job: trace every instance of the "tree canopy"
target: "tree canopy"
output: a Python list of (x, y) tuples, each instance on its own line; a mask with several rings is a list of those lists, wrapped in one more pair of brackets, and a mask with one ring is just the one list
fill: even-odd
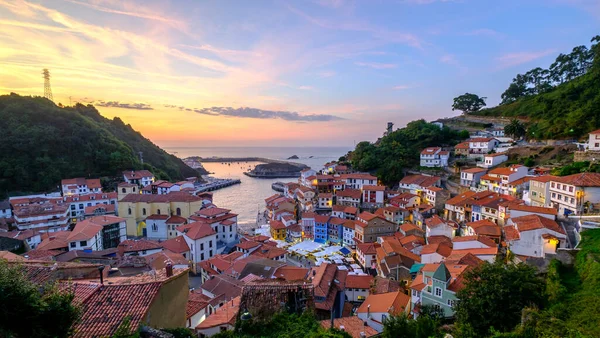
[(403, 313), (397, 316), (388, 317), (384, 322), (384, 328), (381, 337), (384, 338), (428, 338), (443, 337), (441, 326), (443, 318), (443, 312), (432, 307), (432, 306), (421, 306), (420, 315), (414, 320)]
[(505, 134), (509, 135), (515, 138), (516, 139), (518, 139), (526, 135), (526, 128), (524, 124), (520, 121), (517, 119), (512, 119), (510, 123), (505, 126), (504, 129)]
[(67, 337), (72, 331), (72, 326), (79, 316), (80, 310), (72, 304), (73, 294), (67, 291), (59, 291), (56, 285), (48, 285), (41, 287), (29, 281), (25, 276), (21, 267), (17, 265), (10, 265), (0, 258), (0, 337), (19, 338), (38, 337), (42, 338)]
[[(158, 177), (166, 179), (181, 179), (200, 174), (172, 155), (168, 154), (116, 117), (112, 120), (106, 119), (91, 105), (86, 106), (79, 104), (73, 107), (60, 108), (47, 99), (39, 97), (25, 97), (14, 94), (0, 96), (0, 128), (3, 132), (0, 151), (4, 155), (0, 159), (0, 195), (9, 192), (43, 192), (57, 188), (62, 178), (114, 176), (120, 175), (120, 171), (134, 169), (149, 169)], [(144, 165), (140, 161), (138, 151), (143, 153)]]
[(466, 327), (480, 338), (489, 333), (490, 327), (503, 332), (512, 330), (520, 321), (523, 308), (528, 307), (540, 307), (545, 303), (544, 290), (544, 280), (537, 276), (534, 268), (523, 263), (515, 264), (509, 264), (499, 261), (492, 264), (486, 262), (466, 272), (464, 281), (465, 287), (457, 293), (458, 302), (456, 309), (456, 318), (459, 326)]
[(453, 101), (452, 110), (459, 110), (466, 114), (471, 113), (478, 111), (486, 105), (486, 97), (479, 97), (478, 95), (469, 93), (465, 93), (465, 94), (455, 97)]

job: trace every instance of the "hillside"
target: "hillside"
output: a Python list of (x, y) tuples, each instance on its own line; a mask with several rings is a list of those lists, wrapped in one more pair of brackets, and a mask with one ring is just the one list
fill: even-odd
[(508, 88), (502, 95), (502, 104), (496, 107), (481, 110), (468, 115), (503, 117), (519, 117), (527, 120), (527, 137), (531, 139), (570, 139), (583, 137), (589, 132), (600, 128), (600, 43), (600, 36), (596, 36), (591, 40), (592, 44), (589, 49), (585, 46), (576, 46), (570, 54), (560, 54), (548, 69), (536, 68), (524, 74), (518, 74)]
[[(137, 169), (149, 169), (159, 178), (176, 180), (199, 175), (200, 173), (184, 164), (180, 159), (167, 153), (137, 132), (129, 125), (125, 125), (118, 117), (111, 120), (105, 118), (91, 105), (86, 106), (78, 104), (74, 107), (60, 108), (50, 101), (40, 97), (26, 97), (13, 94), (0, 96), (0, 129), (3, 133), (0, 145), (0, 195), (18, 192), (43, 192), (56, 189), (62, 178), (77, 177), (113, 177), (119, 175), (122, 170)], [(143, 154), (144, 164), (140, 162), (138, 154), (141, 150)]]

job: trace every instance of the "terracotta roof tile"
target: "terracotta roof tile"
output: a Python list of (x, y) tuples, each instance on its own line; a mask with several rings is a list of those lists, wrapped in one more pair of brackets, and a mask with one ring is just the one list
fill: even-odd
[[(365, 333), (364, 334), (366, 338), (371, 337), (378, 335), (377, 331), (369, 326), (366, 326), (362, 320), (356, 316), (351, 316), (349, 317), (335, 318), (333, 324), (334, 328), (339, 329), (343, 328), (343, 330), (349, 334), (353, 338), (362, 338), (361, 333)], [(323, 320), (319, 322), (324, 329), (329, 329), (331, 326), (331, 320)]]
[(564, 235), (565, 233), (562, 227), (559, 226), (557, 222), (541, 216), (537, 215), (528, 215), (520, 217), (511, 218), (511, 220), (517, 227), (520, 232), (528, 231), (532, 230), (545, 228), (559, 233)]
[(396, 315), (404, 312), (406, 308), (410, 306), (410, 297), (400, 291), (397, 292), (385, 293), (373, 295), (369, 295), (362, 304), (357, 311), (357, 313), (366, 313), (369, 311), (372, 313), (390, 313)]
[(191, 251), (188, 245), (183, 236), (177, 236), (179, 237), (172, 238), (162, 242), (160, 244), (163, 248), (176, 253), (183, 253)]
[(374, 279), (373, 276), (369, 275), (348, 275), (346, 278), (346, 288), (348, 288), (369, 289)]

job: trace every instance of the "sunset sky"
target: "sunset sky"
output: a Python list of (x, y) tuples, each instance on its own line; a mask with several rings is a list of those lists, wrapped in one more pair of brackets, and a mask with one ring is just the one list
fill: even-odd
[(559, 53), (568, 53), (576, 45), (588, 45), (591, 37), (600, 33), (600, 0), (289, 0), (177, 0), (167, 1), (91, 0), (50, 0), (44, 1), (0, 0), (0, 94), (43, 95), (42, 68), (49, 68), (55, 103), (94, 103), (107, 118), (118, 116), (161, 146), (352, 146), (355, 141), (374, 140), (382, 134), (389, 120), (399, 127), (414, 119), (423, 118), (430, 120), (456, 114), (451, 111), (452, 98), (467, 91), (488, 97), (488, 106), (498, 104), (502, 93), (515, 75), (536, 67), (548, 67)]

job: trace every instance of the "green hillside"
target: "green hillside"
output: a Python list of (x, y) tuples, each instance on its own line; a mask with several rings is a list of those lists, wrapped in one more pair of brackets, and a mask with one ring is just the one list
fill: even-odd
[[(78, 104), (74, 107), (61, 108), (45, 98), (20, 96), (16, 94), (0, 96), (0, 155), (0, 196), (16, 192), (43, 192), (56, 189), (62, 178), (79, 177), (114, 177), (120, 175), (121, 170), (138, 169), (149, 169), (159, 178), (176, 180), (199, 175), (199, 172), (189, 167), (176, 157), (165, 152), (130, 126), (125, 124), (118, 118), (111, 120), (105, 118), (91, 105), (86, 106)], [(144, 165), (140, 161), (138, 155), (139, 151), (143, 152)]]
[(591, 49), (584, 46), (575, 47), (571, 53), (559, 55), (554, 63), (547, 69), (535, 68), (524, 74), (518, 74), (508, 88), (502, 95), (502, 104), (496, 107), (485, 109), (472, 113), (472, 115), (512, 117), (521, 117), (527, 119), (527, 137), (533, 139), (563, 139), (580, 138), (589, 132), (600, 128), (600, 47), (598, 43), (600, 37), (594, 37), (592, 41)]

